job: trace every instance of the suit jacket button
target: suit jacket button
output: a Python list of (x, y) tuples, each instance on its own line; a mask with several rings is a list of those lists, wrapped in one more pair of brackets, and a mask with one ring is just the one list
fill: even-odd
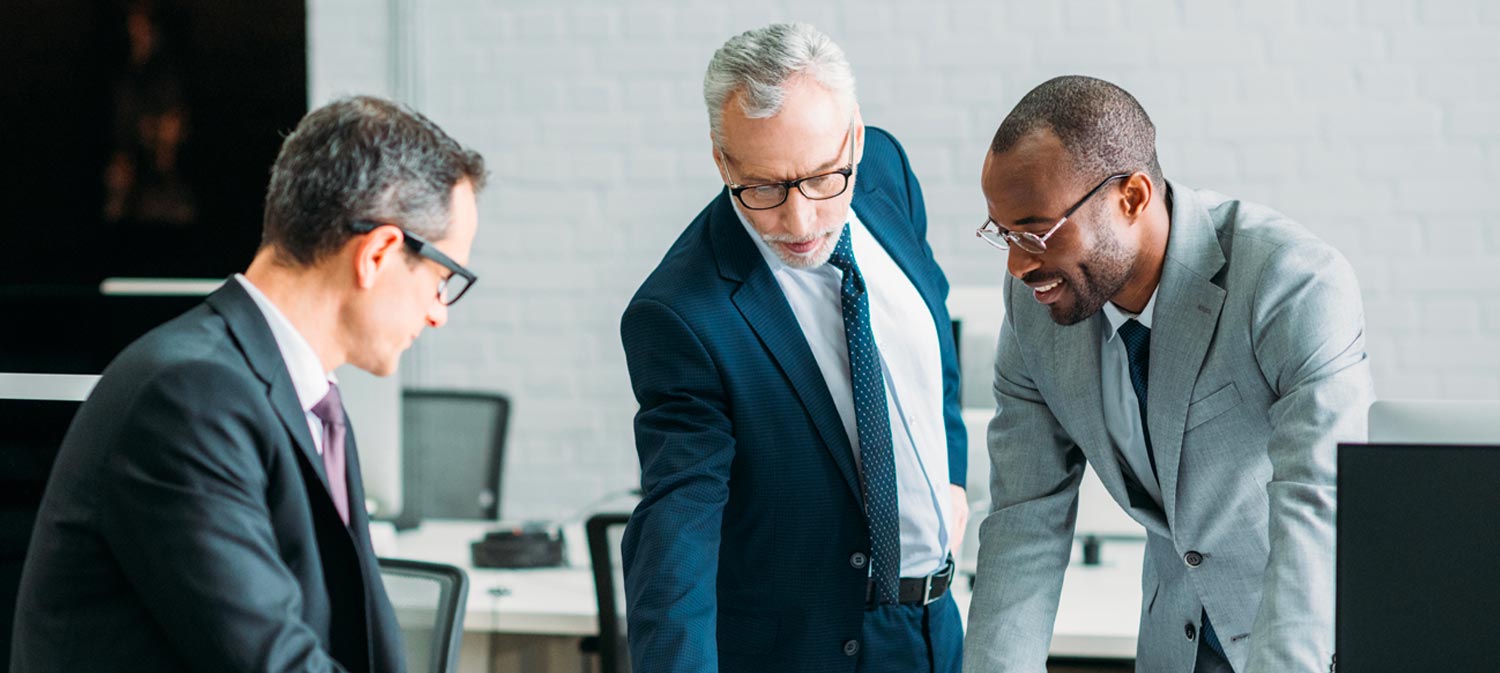
[(844, 643), (843, 649), (844, 655), (852, 657), (857, 655), (860, 649), (860, 644), (858, 640), (849, 640)]
[(1200, 566), (1203, 560), (1203, 556), (1198, 551), (1189, 551), (1184, 556), (1184, 560), (1187, 565), (1194, 568)]
[(1194, 624), (1190, 623), (1185, 625), (1185, 637), (1190, 641), (1194, 641), (1197, 635), (1197, 630)]
[(861, 552), (854, 552), (849, 558), (849, 564), (856, 569), (865, 569), (869, 561), (867, 555)]

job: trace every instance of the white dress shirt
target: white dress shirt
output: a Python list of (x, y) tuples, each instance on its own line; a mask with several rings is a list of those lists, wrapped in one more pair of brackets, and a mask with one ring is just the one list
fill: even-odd
[[(892, 432), (898, 497), (902, 577), (920, 577), (941, 569), (947, 557), (950, 537), (946, 527), (952, 506), (947, 487), (949, 473), (946, 428), (944, 423), (942, 362), (937, 332), (930, 310), (911, 281), (850, 208), (848, 219), (854, 256), (867, 287), (872, 332), (879, 348)], [(861, 462), (848, 351), (841, 310), (842, 271), (829, 263), (810, 270), (787, 266), (754, 229), (736, 204), (736, 214), (764, 257), (790, 305), (834, 401), (852, 447), (856, 466)]]
[(316, 450), (322, 455), (324, 426), (321, 420), (311, 409), (327, 394), (331, 383), (336, 383), (336, 377), (330, 372), (324, 372), (320, 361), (311, 345), (272, 302), (242, 274), (236, 274), (232, 277), (242, 285), (265, 317), (288, 370), (293, 386), (305, 415)]
[(1145, 490), (1160, 508), (1163, 502), (1159, 484), (1153, 472), (1145, 441), (1137, 395), (1131, 382), (1128, 356), (1122, 339), (1118, 337), (1118, 327), (1132, 318), (1147, 328), (1151, 329), (1156, 291), (1151, 296), (1141, 314), (1133, 314), (1123, 310), (1111, 302), (1106, 302), (1103, 309), (1101, 358), (1102, 374), (1101, 378), (1104, 418), (1108, 434), (1127, 468), (1132, 471)]

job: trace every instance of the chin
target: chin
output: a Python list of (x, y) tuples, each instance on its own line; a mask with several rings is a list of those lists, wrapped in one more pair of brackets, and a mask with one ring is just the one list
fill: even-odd
[(401, 353), (397, 352), (394, 356), (385, 361), (381, 362), (377, 369), (370, 372), (377, 376), (386, 377), (393, 375), (399, 370), (400, 358)]
[(383, 359), (372, 361), (350, 361), (349, 364), (361, 370), (378, 377), (387, 377), (393, 375), (397, 371), (399, 363), (399, 352), (395, 358)]
[(1058, 301), (1048, 307), (1051, 319), (1060, 326), (1071, 326), (1087, 319), (1098, 311), (1082, 311), (1076, 302)]

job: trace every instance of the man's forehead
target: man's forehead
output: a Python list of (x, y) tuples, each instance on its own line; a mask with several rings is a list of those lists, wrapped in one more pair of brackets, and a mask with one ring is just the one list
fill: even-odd
[(767, 128), (751, 128), (736, 134), (726, 133), (721, 149), (736, 167), (757, 177), (783, 179), (792, 179), (804, 172), (820, 168), (831, 170), (845, 165), (849, 160), (849, 152), (845, 140), (849, 136), (850, 126), (846, 119), (843, 124), (830, 127), (833, 131), (794, 133), (773, 133)]
[(780, 108), (771, 117), (751, 118), (746, 115), (741, 104), (746, 92), (738, 91), (725, 102), (721, 126), (723, 150), (741, 161), (789, 161), (812, 158), (816, 163), (828, 160), (836, 152), (850, 125), (852, 111), (823, 86), (810, 78), (796, 78), (787, 83)]
[(983, 171), (982, 188), (990, 215), (997, 223), (1010, 227), (1022, 227), (1059, 217), (1072, 191), (1076, 191), (1073, 186), (1073, 171), (1065, 156), (1048, 156), (1039, 152), (1020, 153), (1013, 150), (1002, 153), (991, 153), (987, 156)]

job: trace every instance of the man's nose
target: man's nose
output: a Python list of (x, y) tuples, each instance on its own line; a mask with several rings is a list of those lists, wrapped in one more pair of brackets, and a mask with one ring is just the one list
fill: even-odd
[(1028, 252), (1019, 248), (1019, 246), (1012, 245), (1008, 251), (1007, 265), (1009, 273), (1018, 279), (1023, 279), (1025, 275), (1039, 268), (1040, 262), (1037, 255)]
[(783, 204), (782, 223), (787, 233), (798, 238), (802, 238), (818, 231), (816, 205), (812, 200), (807, 198), (797, 189), (793, 187), (788, 194), (787, 201)]

